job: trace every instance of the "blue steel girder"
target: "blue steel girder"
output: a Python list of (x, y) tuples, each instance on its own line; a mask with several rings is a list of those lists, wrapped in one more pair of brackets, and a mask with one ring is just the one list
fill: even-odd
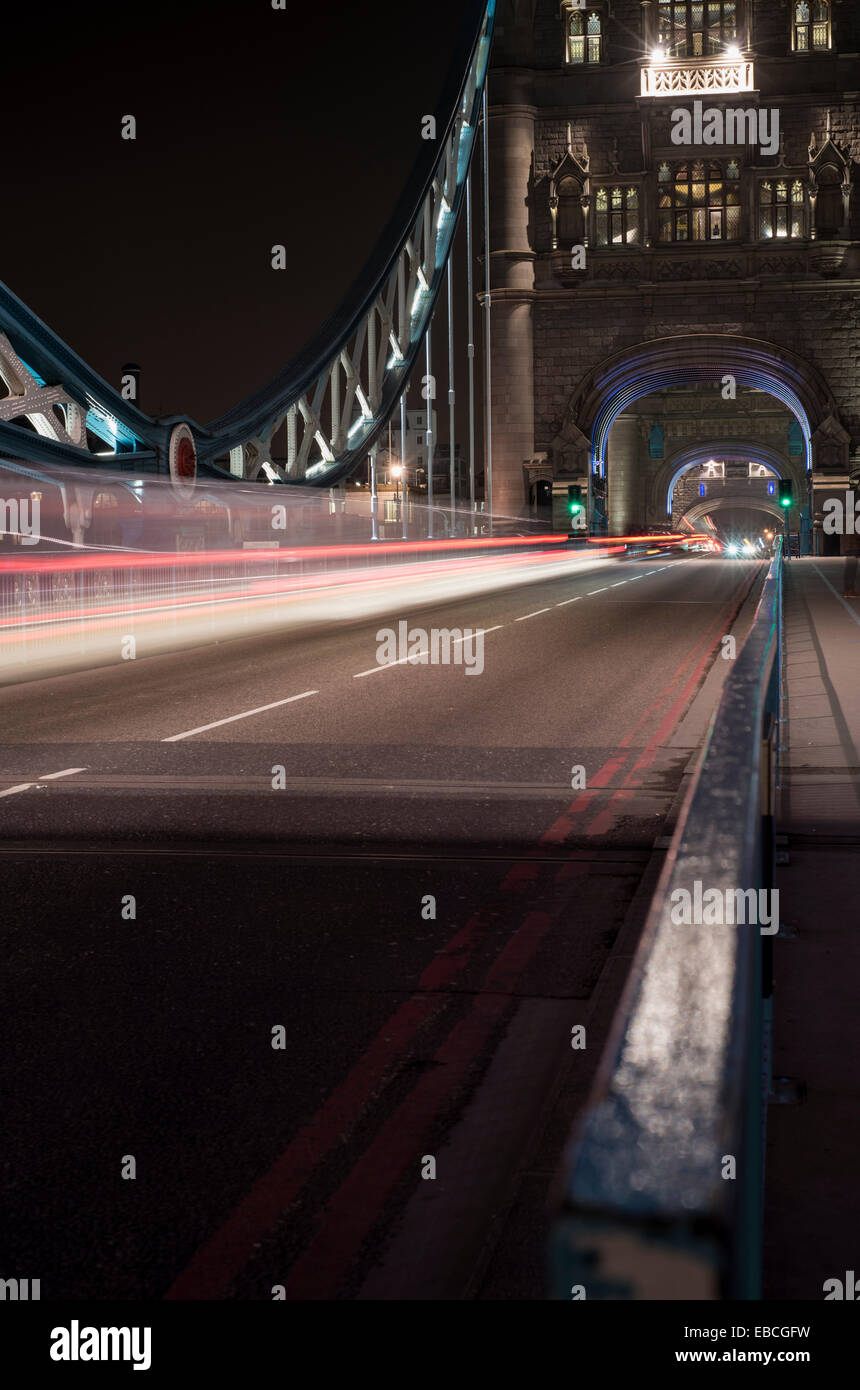
[[(94, 453), (88, 446), (87, 431), (110, 446), (119, 459), (125, 454), (152, 456), (165, 445), (165, 427), (141, 412), (106, 382), (36, 316), (8, 288), (0, 282), (0, 376), (7, 390), (0, 398), (0, 434), (4, 451), (39, 462), (106, 463), (107, 453)], [(17, 420), (28, 420), (31, 431), (13, 423)]]
[(273, 381), (195, 434), (199, 460), (207, 464), (230, 455), (232, 471), (253, 479), (267, 463), (273, 477), (270, 448), (273, 434), (286, 423), (287, 455), (284, 482), (329, 486), (351, 473), (363, 460), (388, 423), (414, 368), (444, 280), (446, 266), (463, 201), (480, 118), (496, 4), (470, 1), (459, 51), (440, 109), (450, 114), (432, 160), (424, 149), (411, 179), (367, 266), (343, 303), (311, 341)]
[[(496, 0), (466, 0), (462, 33), (439, 109), (448, 118), (440, 139), (424, 142), (415, 170), (368, 263), (343, 302), (304, 349), (268, 384), (206, 427), (179, 415), (156, 420), (144, 414), (99, 376), (8, 289), (0, 282), (0, 377), (7, 390), (0, 398), (0, 454), (41, 465), (62, 464), (165, 470), (173, 425), (184, 421), (193, 432), (199, 469), (206, 474), (254, 479), (267, 467), (268, 481), (280, 478), (271, 465), (271, 439), (286, 424), (287, 462), (284, 482), (329, 486), (352, 472), (363, 460), (384, 429), (407, 384), (440, 293), (462, 204), (477, 134), (492, 39)], [(88, 446), (87, 431), (113, 448), (97, 453)], [(230, 455), (229, 471), (214, 461)]]

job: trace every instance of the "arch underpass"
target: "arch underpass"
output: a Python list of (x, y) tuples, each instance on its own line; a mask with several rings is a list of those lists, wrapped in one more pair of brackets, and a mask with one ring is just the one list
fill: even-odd
[(685, 475), (709, 460), (756, 463), (768, 469), (774, 480), (789, 476), (794, 483), (796, 491), (803, 482), (803, 474), (795, 460), (790, 460), (781, 453), (757, 441), (733, 441), (711, 442), (692, 446), (675, 453), (666, 461), (664, 466), (657, 469), (654, 481), (654, 491), (658, 496), (664, 496), (666, 514), (671, 518), (676, 487)]
[(740, 511), (759, 512), (782, 522), (783, 512), (778, 503), (760, 499), (741, 505), (734, 499), (729, 497), (702, 501), (685, 511), (683, 519), (694, 526), (705, 517), (721, 511)]
[[(667, 522), (675, 531), (717, 512), (733, 513), (732, 529), (757, 529), (763, 516), (777, 518), (781, 529), (785, 522), (785, 511), (778, 502), (779, 479), (789, 479), (792, 483), (795, 501), (802, 505), (805, 491), (803, 476), (798, 477), (799, 470), (774, 451), (752, 443), (748, 448), (695, 447), (675, 456), (653, 482), (651, 492), (657, 503), (662, 499), (666, 473), (671, 466), (672, 472), (665, 498)], [(788, 509), (789, 530), (798, 530), (803, 515), (796, 505)]]
[[(695, 333), (640, 343), (612, 355), (589, 373), (571, 399), (558, 443), (572, 442), (588, 472), (590, 514), (594, 531), (615, 533), (640, 526), (665, 526), (677, 482), (694, 463), (713, 457), (746, 459), (763, 465), (775, 475), (792, 479), (798, 512), (797, 524), (805, 535), (811, 531), (813, 483), (822, 462), (829, 471), (844, 451), (844, 434), (832, 393), (818, 370), (790, 351), (764, 340), (726, 334)], [(702, 437), (664, 451), (660, 419), (655, 419), (656, 438), (642, 444), (642, 403), (648, 396), (668, 398), (674, 391), (696, 392), (702, 419)], [(613, 454), (628, 477), (638, 471), (643, 458), (650, 465), (644, 491), (639, 483), (619, 485), (637, 494), (634, 502), (611, 517), (610, 501), (613, 485)], [(754, 438), (755, 429), (743, 430), (747, 410), (755, 414), (762, 396), (770, 398), (777, 416), (785, 415), (779, 438)], [(721, 420), (732, 424), (724, 433)], [(617, 498), (619, 472), (615, 466)]]
[(571, 402), (570, 413), (575, 416), (578, 428), (590, 439), (592, 470), (604, 473), (606, 441), (613, 421), (632, 403), (656, 391), (698, 383), (723, 387), (727, 378), (734, 378), (736, 385), (766, 392), (788, 408), (800, 426), (805, 444), (807, 469), (812, 467), (812, 437), (818, 427), (837, 413), (833, 397), (820, 374), (807, 362), (773, 343), (738, 336), (706, 333), (658, 339), (625, 349), (600, 364), (584, 381)]

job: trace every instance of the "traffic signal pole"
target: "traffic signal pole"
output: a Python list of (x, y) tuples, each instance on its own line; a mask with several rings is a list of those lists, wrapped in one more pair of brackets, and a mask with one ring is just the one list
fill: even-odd
[(791, 558), (790, 512), (793, 502), (793, 485), (790, 479), (780, 479), (778, 489), (779, 505), (783, 509), (784, 525), (784, 555), (787, 560)]

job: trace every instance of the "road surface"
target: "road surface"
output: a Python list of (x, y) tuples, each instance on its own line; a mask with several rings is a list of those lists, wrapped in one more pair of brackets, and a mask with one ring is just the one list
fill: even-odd
[[(485, 629), (482, 674), (457, 666), (378, 665), (377, 619), (318, 634), (254, 637), (0, 689), (0, 814), (3, 896), (2, 1050), (4, 1274), (41, 1279), (42, 1299), (542, 1297), (542, 1207), (571, 1116), (586, 1095), (682, 788), (720, 682), (720, 639), (748, 614), (763, 567), (714, 559), (659, 557), (391, 616), (418, 627)], [(572, 1028), (585, 1024), (587, 1047), (572, 1049)]]

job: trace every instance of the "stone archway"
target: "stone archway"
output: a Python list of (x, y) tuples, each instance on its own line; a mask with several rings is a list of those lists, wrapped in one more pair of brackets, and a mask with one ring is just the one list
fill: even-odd
[(637, 399), (672, 386), (710, 383), (721, 389), (726, 378), (733, 377), (737, 385), (765, 391), (783, 403), (799, 422), (805, 442), (807, 468), (813, 465), (813, 441), (819, 432), (844, 453), (844, 462), (847, 467), (849, 437), (841, 426), (834, 398), (820, 372), (797, 355), (771, 342), (732, 335), (703, 333), (650, 340), (622, 350), (601, 362), (585, 377), (571, 396), (558, 440), (553, 445), (562, 448), (576, 437), (590, 441), (590, 470), (603, 471), (607, 436), (615, 418)]
[(677, 449), (657, 467), (651, 482), (649, 497), (649, 510), (657, 516), (665, 508), (667, 517), (672, 514), (672, 503), (675, 487), (685, 474), (709, 458), (728, 462), (746, 461), (760, 464), (769, 469), (775, 479), (790, 478), (793, 483), (796, 497), (803, 498), (807, 486), (801, 460), (778, 451), (759, 441), (732, 439), (724, 442), (707, 440), (702, 443)]
[[(552, 445), (554, 453), (564, 457), (574, 450), (577, 464), (589, 480), (589, 514), (594, 532), (607, 532), (608, 520), (603, 499), (606, 475), (606, 449), (609, 432), (617, 418), (644, 397), (677, 387), (713, 386), (718, 402), (722, 391), (748, 390), (765, 393), (784, 406), (796, 422), (804, 452), (792, 469), (804, 513), (804, 527), (808, 534), (812, 523), (812, 486), (826, 488), (827, 478), (848, 473), (850, 437), (841, 422), (833, 394), (817, 369), (794, 353), (769, 341), (729, 334), (693, 333), (642, 342), (614, 353), (591, 370), (571, 395), (562, 425)], [(631, 429), (629, 412), (626, 416), (628, 435)]]
[[(705, 516), (721, 510), (737, 510), (738, 504), (734, 498), (716, 498), (702, 501), (696, 504), (684, 513), (684, 519), (693, 526)], [(785, 515), (777, 502), (766, 499), (757, 498), (748, 504), (751, 510), (760, 511), (774, 517), (782, 524)]]

